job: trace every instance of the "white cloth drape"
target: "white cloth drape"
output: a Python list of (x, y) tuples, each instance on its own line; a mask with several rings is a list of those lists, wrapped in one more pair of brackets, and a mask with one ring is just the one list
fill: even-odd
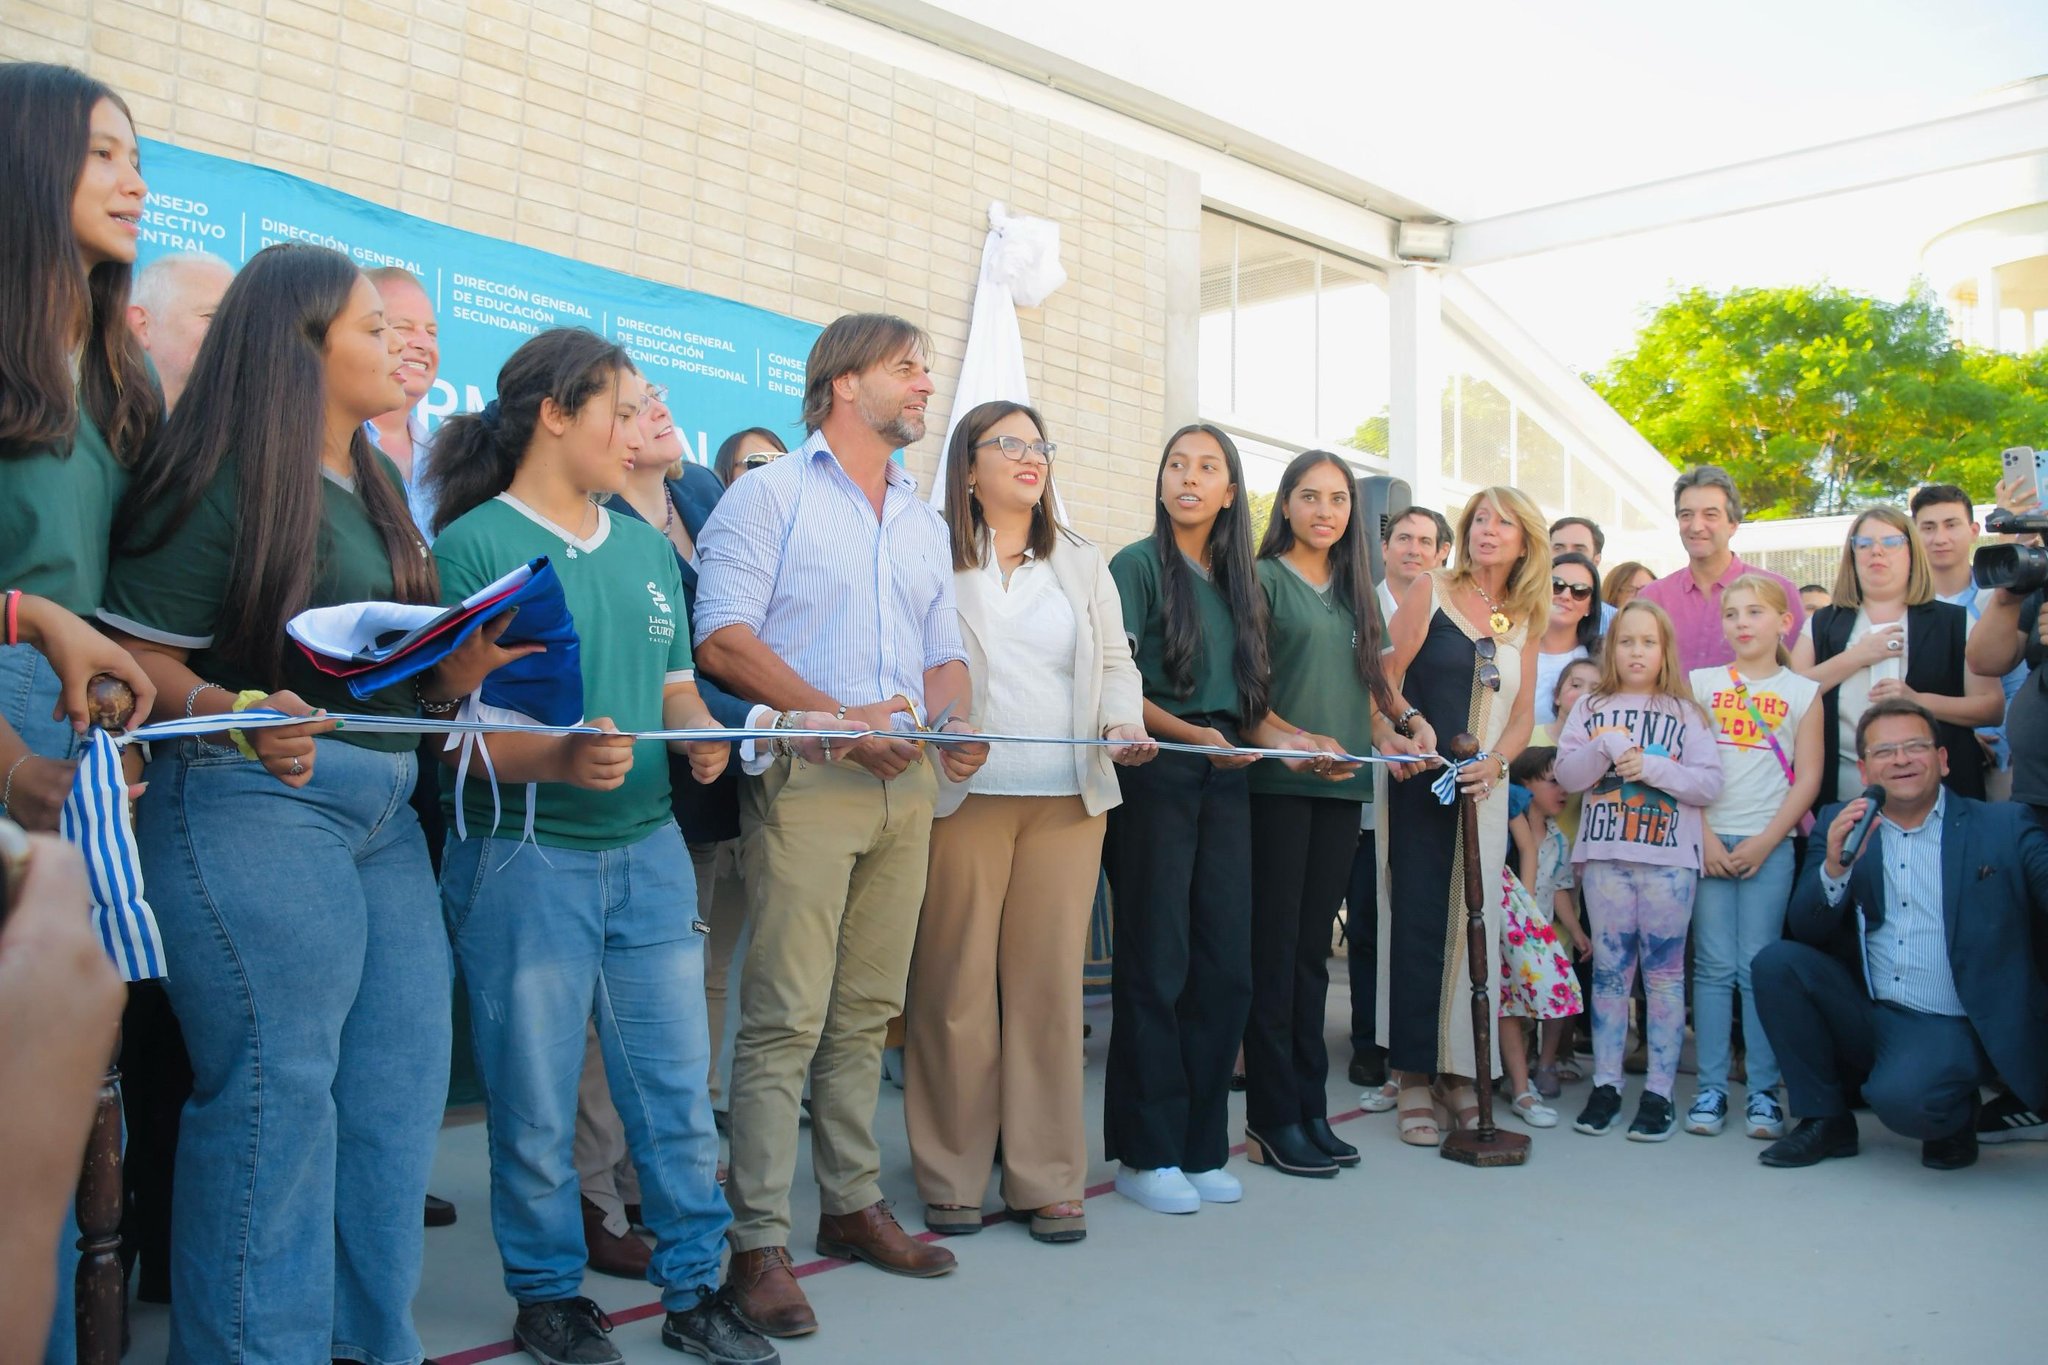
[(986, 240), (973, 307), (966, 353), (955, 389), (947, 437), (929, 493), (932, 504), (944, 506), (947, 456), (953, 432), (965, 415), (981, 403), (997, 400), (1030, 403), (1017, 306), (1037, 307), (1068, 279), (1059, 261), (1059, 226), (1051, 220), (1010, 215), (1002, 202), (996, 200), (989, 208), (991, 228)]

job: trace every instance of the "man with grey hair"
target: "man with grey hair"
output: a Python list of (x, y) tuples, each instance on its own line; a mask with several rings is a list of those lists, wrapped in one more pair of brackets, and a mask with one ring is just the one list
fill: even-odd
[(235, 273), (234, 268), (211, 254), (196, 252), (167, 255), (155, 260), (135, 274), (126, 321), (156, 368), (167, 411), (174, 407), (181, 396), (213, 316)]
[(1638, 596), (1663, 608), (1672, 619), (1681, 666), (1686, 670), (1731, 664), (1735, 656), (1722, 631), (1721, 598), (1726, 586), (1747, 572), (1775, 579), (1784, 589), (1791, 620), (1785, 643), (1789, 647), (1799, 635), (1806, 614), (1796, 589), (1787, 579), (1742, 561), (1732, 553), (1731, 542), (1742, 516), (1740, 496), (1730, 475), (1717, 465), (1697, 466), (1676, 479), (1674, 487), (1675, 511), (1688, 564), (1642, 589)]

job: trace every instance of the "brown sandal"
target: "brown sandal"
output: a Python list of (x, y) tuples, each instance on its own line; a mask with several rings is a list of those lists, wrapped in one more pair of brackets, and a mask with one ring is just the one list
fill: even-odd
[(979, 1207), (943, 1205), (927, 1203), (925, 1207), (924, 1221), (931, 1232), (944, 1236), (959, 1236), (977, 1234), (984, 1227)]
[(1034, 1210), (1008, 1209), (1009, 1216), (1014, 1220), (1028, 1222), (1030, 1237), (1041, 1242), (1055, 1244), (1078, 1242), (1086, 1238), (1085, 1214), (1081, 1201), (1074, 1200), (1053, 1203)]
[(1397, 1127), (1401, 1141), (1409, 1145), (1424, 1147), (1438, 1147), (1443, 1138), (1441, 1110), (1430, 1088), (1426, 1086), (1407, 1086), (1399, 1090), (1397, 1101)]

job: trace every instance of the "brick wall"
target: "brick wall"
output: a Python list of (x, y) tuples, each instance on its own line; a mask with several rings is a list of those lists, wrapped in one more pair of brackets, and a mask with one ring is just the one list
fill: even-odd
[(929, 480), (965, 344), (989, 201), (1060, 222), (1069, 284), (1021, 321), (1033, 396), (1062, 448), (1059, 479), (1077, 529), (1114, 549), (1150, 527), (1152, 474), (1163, 433), (1167, 250), (1167, 164), (955, 87), (691, 0), (79, 0), (7, 0), (0, 7), (0, 55), (80, 65), (124, 94), (144, 135), (290, 172), (426, 218), (822, 323), (848, 310), (890, 309), (930, 328), (938, 385), (930, 436), (909, 454), (914, 471)]

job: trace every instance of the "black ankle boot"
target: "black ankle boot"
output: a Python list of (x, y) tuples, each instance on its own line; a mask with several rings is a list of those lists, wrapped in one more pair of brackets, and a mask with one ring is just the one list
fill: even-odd
[(1247, 1126), (1247, 1157), (1254, 1164), (1266, 1165), (1284, 1174), (1316, 1178), (1333, 1178), (1337, 1172), (1337, 1166), (1330, 1156), (1312, 1141), (1301, 1124), (1289, 1124), (1256, 1131)]
[(1312, 1144), (1340, 1167), (1349, 1167), (1359, 1165), (1361, 1158), (1358, 1149), (1340, 1139), (1334, 1132), (1325, 1116), (1303, 1122), (1302, 1128)]

